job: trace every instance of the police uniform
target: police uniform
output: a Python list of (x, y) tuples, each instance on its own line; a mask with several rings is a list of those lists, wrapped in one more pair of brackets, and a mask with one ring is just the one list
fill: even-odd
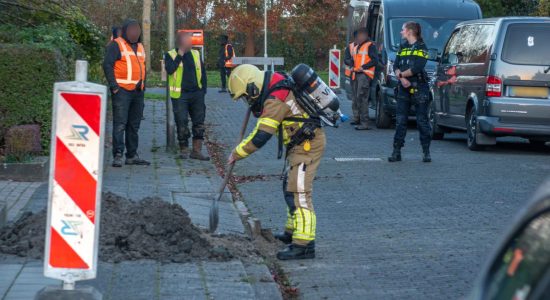
[[(316, 217), (312, 202), (312, 193), (313, 181), (324, 152), (326, 140), (324, 132), (320, 126), (315, 126), (313, 139), (294, 145), (294, 139), (307, 122), (301, 121), (308, 119), (307, 113), (297, 104), (294, 94), (288, 89), (280, 89), (268, 95), (264, 103), (254, 131), (234, 149), (233, 155), (237, 160), (245, 158), (259, 149), (275, 134), (282, 134), (282, 141), (287, 147), (287, 167), (285, 171), (285, 179), (283, 185), (284, 197), (288, 207), (288, 217), (285, 227), (285, 231), (292, 236), (292, 245), (314, 247), (314, 243), (316, 227)], [(270, 87), (283, 79), (282, 75), (276, 73), (272, 75)]]
[(394, 71), (398, 69), (403, 72), (411, 68), (413, 76), (405, 78), (411, 82), (409, 89), (404, 87), (399, 83), (397, 95), (396, 124), (396, 130), (394, 138), (394, 148), (400, 149), (404, 146), (407, 129), (408, 118), (411, 105), (415, 105), (417, 126), (419, 132), (421, 144), (425, 154), (429, 153), (429, 149), (431, 141), (431, 129), (428, 117), (428, 111), (430, 103), (428, 77), (425, 68), (428, 56), (427, 48), (424, 42), (418, 41), (412, 45), (404, 43), (398, 52), (394, 66)]

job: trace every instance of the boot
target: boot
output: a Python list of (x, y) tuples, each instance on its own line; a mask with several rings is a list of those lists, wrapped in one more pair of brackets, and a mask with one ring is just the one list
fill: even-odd
[(188, 159), (189, 157), (189, 153), (190, 153), (189, 149), (187, 145), (180, 145), (180, 147), (179, 158), (184, 159)]
[(314, 240), (307, 245), (305, 246), (295, 244), (291, 244), (287, 246), (284, 250), (278, 252), (276, 257), (280, 260), (306, 259), (315, 258), (315, 245)]
[(402, 160), (401, 155), (401, 146), (394, 144), (393, 152), (392, 153), (390, 157), (388, 157), (388, 161), (391, 162), (398, 162)]
[(199, 139), (194, 139), (193, 142), (193, 149), (189, 157), (193, 159), (195, 159), (203, 161), (209, 161), (210, 159), (210, 157), (202, 154), (202, 150), (203, 140)]
[(274, 235), (275, 238), (279, 240), (285, 244), (291, 244), (292, 242), (292, 234), (286, 231), (282, 232), (284, 233), (278, 233)]
[(123, 162), (123, 158), (122, 154), (118, 153), (114, 156), (112, 163), (112, 166), (115, 167), (119, 168), (122, 167)]
[(432, 161), (430, 153), (429, 146), (423, 146), (423, 157), (422, 161), (426, 163), (427, 163)]

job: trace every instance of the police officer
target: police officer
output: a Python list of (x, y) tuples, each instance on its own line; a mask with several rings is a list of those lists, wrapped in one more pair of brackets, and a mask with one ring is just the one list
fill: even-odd
[(401, 161), (401, 149), (404, 145), (407, 128), (407, 123), (411, 105), (415, 106), (416, 112), (417, 126), (423, 151), (423, 162), (431, 162), (429, 147), (431, 142), (431, 130), (428, 118), (428, 109), (430, 104), (428, 79), (425, 67), (428, 57), (427, 48), (422, 38), (420, 25), (415, 22), (406, 22), (402, 28), (401, 35), (406, 41), (402, 44), (395, 61), (394, 67), (394, 71), (400, 82), (399, 83), (397, 96), (396, 129), (393, 146), (393, 153), (388, 159), (389, 162), (396, 162)]
[(271, 137), (277, 133), (282, 142), (287, 146), (287, 167), (283, 185), (284, 197), (288, 207), (288, 217), (284, 233), (275, 236), (280, 240), (286, 243), (289, 247), (277, 253), (277, 258), (282, 260), (315, 258), (315, 244), (316, 218), (312, 202), (312, 187), (314, 178), (325, 148), (325, 135), (321, 126), (319, 119), (309, 118), (306, 112), (298, 103), (290, 87), (286, 86), (278, 87), (285, 82), (285, 77), (281, 74), (261, 71), (255, 66), (245, 64), (235, 68), (228, 81), (229, 92), (234, 100), (243, 99), (251, 108), (258, 121), (254, 131), (240, 144), (234, 149), (229, 159), (230, 164), (247, 157), (266, 144)]

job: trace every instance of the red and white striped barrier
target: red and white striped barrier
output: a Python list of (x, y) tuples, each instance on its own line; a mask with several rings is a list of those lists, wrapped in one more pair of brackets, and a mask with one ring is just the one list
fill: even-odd
[(340, 77), (341, 55), (341, 51), (337, 49), (335, 48), (330, 50), (329, 57), (329, 87), (332, 89), (336, 89), (340, 88)]
[(54, 88), (51, 155), (48, 210), (44, 271), (45, 276), (62, 280), (72, 286), (76, 280), (92, 279), (96, 277), (100, 211), (101, 186), (106, 108), (106, 87), (88, 82), (81, 81), (56, 83)]

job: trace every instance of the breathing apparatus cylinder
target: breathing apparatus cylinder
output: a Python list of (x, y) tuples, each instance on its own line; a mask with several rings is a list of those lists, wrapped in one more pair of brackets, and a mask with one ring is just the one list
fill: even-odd
[(332, 126), (336, 126), (338, 120), (345, 123), (349, 118), (341, 112), (339, 105), (339, 100), (336, 95), (315, 72), (312, 68), (305, 64), (299, 64), (291, 71), (291, 76), (297, 86), (298, 91), (308, 100), (304, 108), (306, 110), (314, 110), (321, 120), (327, 125)]

